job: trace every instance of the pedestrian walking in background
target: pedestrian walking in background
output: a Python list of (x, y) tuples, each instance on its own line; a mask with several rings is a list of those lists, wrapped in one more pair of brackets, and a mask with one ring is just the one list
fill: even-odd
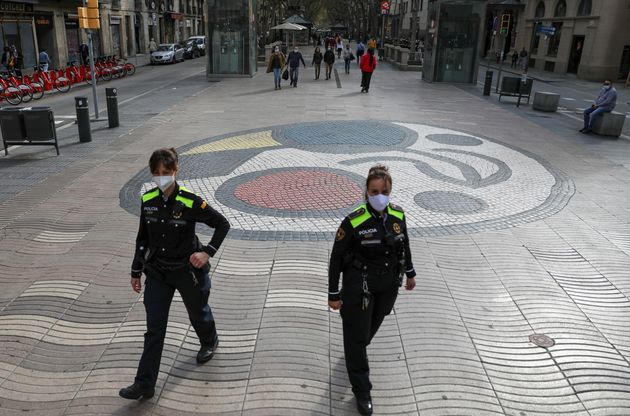
[(361, 92), (369, 93), (369, 90), (372, 76), (377, 64), (374, 55), (374, 49), (368, 49), (368, 53), (363, 56), (361, 62), (360, 66), (362, 73), (362, 80), (361, 85), (362, 89)]
[(595, 118), (606, 112), (612, 112), (616, 106), (617, 96), (617, 91), (612, 85), (612, 81), (607, 79), (604, 83), (597, 98), (592, 106), (584, 111), (584, 127), (579, 131), (587, 134), (592, 132), (592, 126)]
[(511, 57), (511, 68), (512, 68), (516, 67), (518, 63), (519, 57), (518, 51), (515, 49), (512, 54)]
[[(343, 339), (346, 367), (359, 413), (365, 415), (372, 415), (370, 371), (368, 361), (367, 348), (387, 315), (392, 311), (401, 285), (406, 275), (406, 290), (413, 290), (416, 285), (405, 216), (403, 209), (389, 202), (392, 189), (392, 177), (385, 166), (376, 166), (370, 169), (366, 182), (365, 202), (343, 220), (337, 232), (330, 259), (328, 305), (332, 310), (340, 310), (343, 326)], [(342, 287), (339, 290), (339, 278), (343, 272)]]
[(8, 64), (11, 56), (11, 52), (9, 47), (5, 46), (2, 53), (1, 62), (2, 68), (5, 68), (3, 69), (8, 70)]
[(345, 73), (348, 74), (350, 73), (350, 67), (351, 61), (355, 59), (354, 55), (352, 52), (350, 45), (347, 45), (343, 55), (345, 66)]
[(332, 49), (332, 48), (329, 47), (325, 53), (323, 58), (326, 65), (326, 78), (324, 79), (329, 80), (331, 77), (332, 71), (335, 59), (335, 55)]
[(361, 65), (360, 64), (361, 59), (365, 52), (365, 43), (364, 45), (363, 41), (359, 41), (356, 51), (357, 65)]
[(18, 64), (19, 54), (17, 49), (15, 45), (10, 45), (9, 48), (9, 52), (7, 66), (8, 72), (12, 74), (15, 74), (15, 70), (19, 68)]
[(276, 46), (269, 60), (267, 68), (267, 73), (273, 72), (274, 76), (274, 89), (277, 90), (281, 89), (281, 80), (282, 70), (286, 64), (286, 59), (284, 55), (280, 50), (278, 46)]
[(40, 53), (39, 54), (39, 64), (42, 71), (47, 72), (49, 68), (50, 60), (49, 56), (46, 49), (42, 49)]
[(149, 44), (149, 49), (150, 53), (157, 51), (158, 46), (157, 45), (154, 39), (155, 38), (151, 38)]
[(291, 84), (295, 89), (297, 86), (299, 75), (299, 69), (300, 61), (303, 65), (305, 69), (306, 67), (305, 62), (302, 55), (297, 46), (295, 46), (293, 51), (289, 53), (287, 59), (287, 63), (289, 67), (290, 71), (290, 76)]
[(81, 59), (82, 65), (84, 65), (84, 66), (89, 64), (89, 48), (87, 44), (83, 43), (79, 45), (79, 52)]
[(529, 64), (528, 53), (524, 46), (519, 54), (519, 65), (525, 72), (528, 68), (528, 62)]
[(377, 47), (377, 43), (376, 39), (372, 37), (368, 42), (368, 49), (370, 49), (375, 50)]
[(338, 35), (336, 42), (337, 54), (337, 56), (340, 60), (342, 53), (344, 49), (343, 39)]
[[(144, 298), (147, 321), (147, 331), (144, 336), (144, 347), (134, 383), (120, 390), (119, 395), (127, 399), (152, 398), (157, 380), (167, 327), (169, 311), (175, 290), (179, 292), (186, 308), (191, 323), (199, 339), (201, 346), (196, 358), (198, 364), (208, 362), (213, 356), (219, 341), (214, 318), (208, 302), (211, 283), (209, 275), (210, 266), (208, 261), (218, 250), (229, 230), (230, 225), (227, 219), (201, 198), (178, 184), (176, 178), (179, 168), (177, 152), (173, 148), (156, 150), (152, 155), (149, 162), (150, 171), (157, 186), (142, 195), (140, 224), (136, 242), (135, 256), (131, 268), (131, 287), (136, 293), (141, 293), (141, 274), (146, 274)], [(195, 223), (203, 223), (215, 229), (210, 244), (202, 245), (195, 233)]]
[(312, 66), (314, 66), (315, 72), (315, 80), (318, 80), (320, 76), (321, 68), (321, 64), (323, 60), (323, 55), (319, 47), (316, 47), (315, 50), (312, 61)]

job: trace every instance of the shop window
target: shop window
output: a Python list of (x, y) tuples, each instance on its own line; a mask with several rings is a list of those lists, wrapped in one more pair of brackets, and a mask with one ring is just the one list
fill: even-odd
[(544, 70), (550, 72), (554, 72), (555, 68), (555, 62), (551, 61), (546, 61), (545, 63)]
[(564, 0), (559, 0), (556, 5), (554, 13), (554, 17), (565, 17), (566, 15), (566, 1)]
[(561, 37), (562, 22), (555, 22), (552, 24), (555, 29), (555, 34), (549, 38), (547, 56), (557, 56)]
[(592, 1), (590, 0), (581, 0), (579, 4), (577, 16), (587, 16), (591, 15), (592, 5)]
[(537, 18), (541, 18), (545, 16), (545, 5), (544, 1), (540, 1), (537, 6), (535, 12), (535, 17)]

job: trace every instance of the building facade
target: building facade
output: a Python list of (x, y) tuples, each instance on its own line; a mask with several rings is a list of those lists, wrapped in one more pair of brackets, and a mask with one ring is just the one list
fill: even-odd
[(425, 39), (427, 31), (427, 24), (428, 6), (429, 0), (392, 0), (390, 10), (388, 32), (391, 38), (399, 38), (410, 39), (413, 26), (413, 20), (416, 19), (416, 39), (421, 40)]
[[(530, 67), (560, 74), (575, 73), (579, 79), (598, 81), (608, 78), (614, 80), (626, 77), (630, 68), (630, 0), (529, 0), (525, 9), (525, 25), (522, 42), (530, 52)], [(547, 28), (555, 27), (555, 34), (551, 35)]]
[[(204, 0), (109, 0), (99, 2), (101, 29), (93, 31), (95, 56), (106, 55), (114, 55), (127, 58), (148, 52), (150, 39), (154, 38), (157, 43), (182, 42), (191, 35), (204, 35)], [(34, 3), (2, 0), (0, 4), (0, 47), (15, 45), (21, 56), (21, 69), (29, 70), (37, 65), (39, 51), (46, 49), (50, 55), (54, 68), (66, 67), (70, 62), (79, 61), (79, 44), (88, 42), (86, 31), (79, 28), (77, 8), (82, 3), (68, 0), (41, 0)]]

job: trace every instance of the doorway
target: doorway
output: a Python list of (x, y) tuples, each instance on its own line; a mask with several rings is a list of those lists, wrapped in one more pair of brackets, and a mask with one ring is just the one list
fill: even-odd
[(577, 74), (579, 67), (583, 50), (585, 36), (573, 36), (573, 38), (569, 60), (567, 72), (570, 73)]

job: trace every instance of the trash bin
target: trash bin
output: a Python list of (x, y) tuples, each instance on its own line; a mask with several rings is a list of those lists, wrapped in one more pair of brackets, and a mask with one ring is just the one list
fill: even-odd
[(56, 137), (56, 132), (53, 113), (51, 108), (46, 106), (39, 107), (32, 107), (23, 111), (22, 113), (24, 122), (26, 139), (31, 142), (44, 141), (53, 141)]
[(4, 108), (0, 109), (0, 124), (3, 140), (7, 142), (22, 141), (25, 139), (24, 123), (22, 117), (23, 107), (14, 107), (12, 108)]
[(11, 108), (0, 108), (0, 130), (2, 134), (3, 145), (5, 152), (5, 156), (8, 155), (8, 145), (24, 142), (25, 138), (24, 123), (22, 117), (23, 107), (13, 107)]

